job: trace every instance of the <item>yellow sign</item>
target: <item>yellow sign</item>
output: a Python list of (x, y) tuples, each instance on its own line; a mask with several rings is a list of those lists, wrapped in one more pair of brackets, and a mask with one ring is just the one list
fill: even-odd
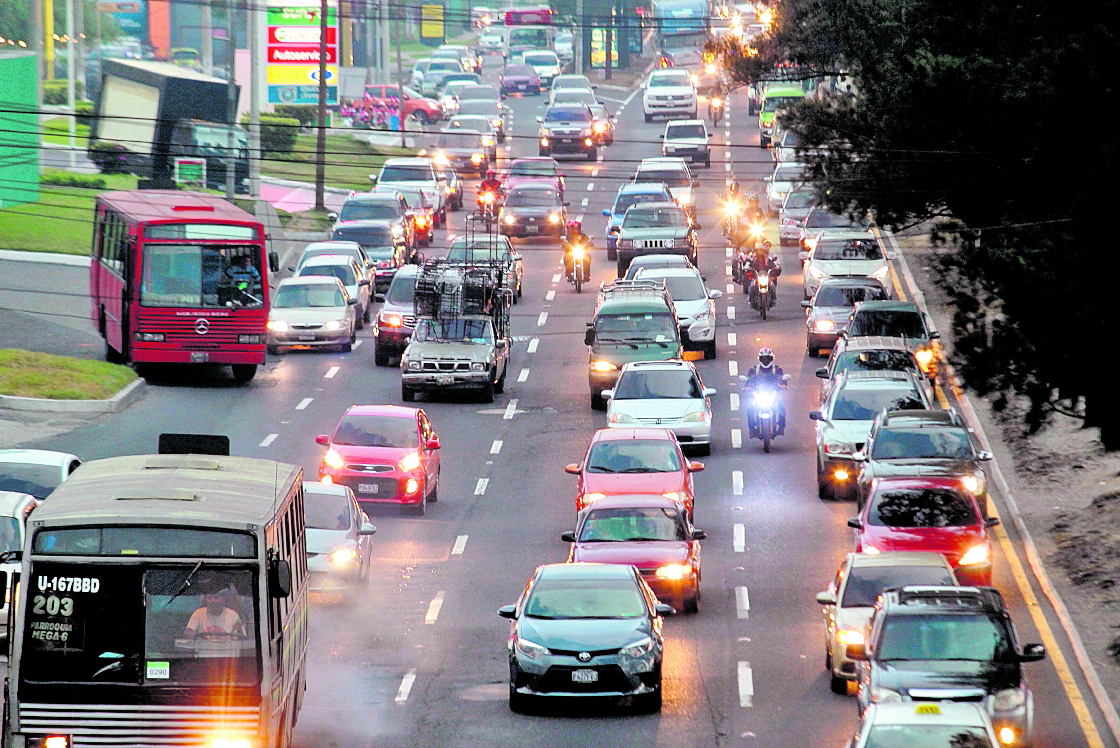
[(444, 6), (436, 4), (424, 4), (420, 6), (421, 8), (421, 20), (420, 35), (422, 39), (439, 39), (441, 40), (445, 38), (444, 22)]
[(942, 713), (936, 704), (924, 704), (917, 707), (914, 714), (921, 715), (939, 715)]
[[(319, 69), (318, 65), (268, 65), (267, 82), (271, 84), (291, 84), (318, 85)], [(337, 66), (333, 65), (327, 65), (327, 84), (336, 83), (338, 74)]]

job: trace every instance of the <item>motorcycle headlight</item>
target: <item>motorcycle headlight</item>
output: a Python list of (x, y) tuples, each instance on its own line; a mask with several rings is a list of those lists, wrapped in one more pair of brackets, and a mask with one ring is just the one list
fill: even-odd
[(818, 268), (814, 266), (810, 265), (808, 269), (809, 276), (814, 279), (820, 280), (826, 277), (826, 273)]
[(482, 155), (478, 153), (474, 153), (470, 158), (471, 162), (477, 165), (481, 163), (483, 159)]
[(889, 273), (889, 266), (885, 266), (871, 273), (872, 277), (873, 277), (879, 280), (886, 278)]
[(434, 159), (436, 163), (440, 165), (445, 166), (449, 164), (449, 160), (445, 153), (440, 152), (436, 155)]
[(838, 644), (845, 647), (851, 644), (865, 644), (865, 638), (862, 632), (851, 629), (845, 629), (841, 628), (836, 631), (836, 636)]
[(574, 246), (571, 252), (573, 259), (583, 259), (586, 253), (585, 248), (581, 245), (579, 246)]
[(1026, 701), (1026, 689), (1023, 687), (1007, 689), (996, 692), (992, 701), (992, 709), (995, 711), (1010, 711), (1018, 708), (1024, 705)]
[(491, 122), (492, 126), (496, 128), (500, 128), (503, 123), (501, 118), (494, 118)]
[(471, 362), (471, 370), (477, 372), (486, 371), (486, 362)]
[(814, 324), (814, 329), (819, 332), (830, 332), (834, 331), (835, 327), (834, 321), (829, 319), (817, 319)]
[(645, 637), (620, 649), (620, 654), (626, 657), (633, 658), (641, 657), (648, 654), (653, 651), (655, 645), (651, 637)]
[(342, 564), (350, 562), (356, 559), (358, 554), (356, 548), (344, 548), (335, 551), (328, 555), (328, 560), (334, 564)]
[(394, 237), (400, 237), (403, 233), (403, 227), (395, 225), (391, 227), (391, 232)]
[(518, 653), (530, 659), (537, 660), (550, 654), (548, 649), (540, 645), (525, 639), (518, 637), (515, 641), (515, 648)]
[(689, 423), (705, 422), (709, 420), (709, 413), (705, 410), (692, 412), (687, 414), (681, 418), (681, 421)]
[(901, 695), (896, 691), (876, 686), (872, 686), (870, 690), (870, 700), (875, 703), (897, 703), (901, 702)]
[(341, 455), (332, 448), (327, 451), (323, 459), (324, 464), (335, 469), (339, 469), (343, 467), (345, 463)]
[(762, 408), (770, 408), (774, 403), (776, 396), (774, 392), (767, 390), (760, 390), (755, 392), (754, 397), (755, 403)]
[(549, 139), (546, 137), (541, 137), (540, 140), (540, 145), (546, 147), (549, 145)]
[(636, 422), (633, 416), (621, 413), (611, 413), (608, 420), (612, 423), (634, 423)]
[(559, 223), (560, 219), (560, 215), (557, 213), (551, 213), (549, 216), (549, 222), (554, 224)]
[(660, 566), (654, 574), (658, 579), (669, 580), (679, 580), (693, 576), (693, 569), (689, 564), (679, 563), (673, 563)]
[(966, 566), (982, 564), (988, 562), (990, 555), (990, 549), (987, 543), (982, 543), (972, 547), (962, 555), (958, 563), (959, 566)]

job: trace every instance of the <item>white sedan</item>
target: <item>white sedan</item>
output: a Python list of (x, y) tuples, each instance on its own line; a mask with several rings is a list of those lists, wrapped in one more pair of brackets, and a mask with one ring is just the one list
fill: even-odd
[(672, 268), (649, 268), (641, 270), (635, 275), (635, 279), (645, 280), (650, 279), (661, 281), (665, 283), (673, 302), (681, 333), (683, 348), (702, 350), (706, 359), (714, 359), (717, 355), (715, 300), (723, 294), (719, 289), (707, 289), (699, 272), (694, 267), (676, 267)]
[(825, 278), (833, 276), (864, 276), (873, 278), (883, 283), (885, 287), (890, 288), (889, 274), (890, 270), (888, 259), (875, 239), (833, 237), (826, 235), (818, 240), (804, 259), (803, 276), (804, 299), (811, 298)]
[(62, 452), (32, 449), (2, 449), (0, 453), (0, 490), (28, 494), (40, 500), (44, 499), (67, 478), (82, 463), (75, 455)]
[(696, 447), (702, 455), (710, 454), (712, 415), (710, 397), (716, 394), (715, 388), (705, 388), (693, 363), (679, 360), (630, 362), (624, 365), (613, 389), (603, 391), (602, 397), (609, 400), (608, 413), (608, 426), (661, 426), (672, 430), (683, 448)]

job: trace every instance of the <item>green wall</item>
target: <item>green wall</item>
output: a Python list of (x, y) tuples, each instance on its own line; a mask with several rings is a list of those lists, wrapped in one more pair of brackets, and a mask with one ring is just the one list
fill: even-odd
[(37, 68), (34, 53), (0, 53), (0, 208), (39, 201), (39, 128), (37, 112)]

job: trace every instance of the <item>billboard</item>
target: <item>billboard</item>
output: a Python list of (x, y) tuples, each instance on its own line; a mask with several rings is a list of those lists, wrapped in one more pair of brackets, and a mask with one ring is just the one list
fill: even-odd
[[(268, 94), (268, 103), (301, 104), (318, 103), (318, 89), (321, 30), (321, 12), (319, 3), (305, 5), (281, 0), (282, 4), (267, 8), (267, 24), (268, 30), (266, 51)], [(338, 14), (336, 8), (328, 8), (326, 44), (327, 82), (327, 103), (332, 106), (338, 104)]]
[(445, 7), (440, 4), (422, 4), (420, 8), (421, 12), (420, 35), (422, 43), (432, 46), (442, 44), (445, 40), (445, 32), (444, 21)]

